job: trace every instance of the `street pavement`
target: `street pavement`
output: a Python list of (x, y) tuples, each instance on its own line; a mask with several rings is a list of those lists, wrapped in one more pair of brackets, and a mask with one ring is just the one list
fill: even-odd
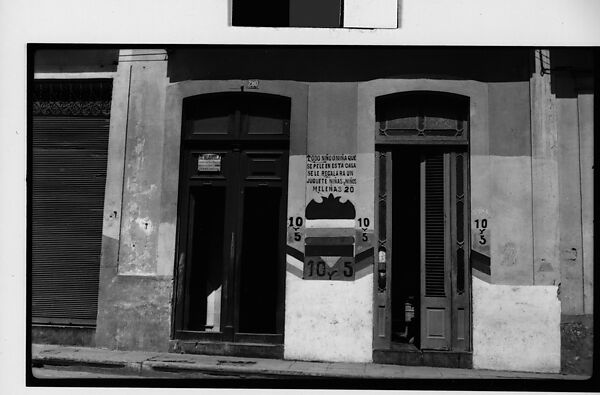
[(85, 347), (33, 344), (31, 359), (33, 377), (41, 379), (64, 378), (232, 378), (263, 378), (286, 379), (319, 378), (350, 379), (354, 378), (371, 379), (485, 379), (574, 380), (587, 380), (587, 376), (545, 373), (539, 373), (469, 369), (459, 369), (417, 366), (406, 366), (366, 363), (333, 363), (219, 356), (133, 351), (119, 351)]
[(42, 366), (44, 367), (32, 368), (32, 376), (38, 379), (134, 379), (146, 379), (150, 378), (167, 379), (233, 379), (246, 378), (240, 375), (213, 374), (200, 372), (156, 372), (152, 374), (146, 373), (143, 374), (138, 372), (127, 370), (120, 370), (114, 371), (114, 368), (102, 368), (83, 366)]

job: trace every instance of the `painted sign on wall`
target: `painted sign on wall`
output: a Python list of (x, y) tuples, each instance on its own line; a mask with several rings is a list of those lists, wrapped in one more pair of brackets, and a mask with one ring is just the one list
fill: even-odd
[(357, 191), (356, 172), (356, 154), (324, 154), (322, 155), (307, 155), (306, 170), (306, 192), (305, 229), (306, 233), (303, 278), (313, 280), (354, 280), (355, 246), (355, 225), (356, 211), (354, 203)]
[(490, 246), (491, 242), (490, 217), (488, 210), (484, 209), (474, 209), (472, 213), (471, 234), (471, 254), (472, 274), (484, 281), (489, 282), (491, 281), (491, 273)]
[(304, 279), (326, 280), (354, 280), (354, 237), (307, 237), (305, 248), (305, 262), (303, 276)]
[[(333, 214), (329, 214), (330, 218), (345, 219), (354, 219), (355, 215), (353, 201), (355, 200), (356, 190), (356, 154), (325, 154), (323, 155), (307, 155), (306, 172), (307, 200), (308, 202), (307, 212), (311, 204), (320, 203), (323, 198), (332, 195), (340, 204), (328, 201), (327, 209), (337, 210)], [(322, 209), (326, 210), (324, 205)], [(320, 215), (318, 212), (314, 215)]]

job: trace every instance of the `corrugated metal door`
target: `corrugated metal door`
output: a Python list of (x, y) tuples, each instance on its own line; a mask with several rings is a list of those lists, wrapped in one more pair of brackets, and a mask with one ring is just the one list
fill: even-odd
[[(65, 82), (60, 85), (52, 81), (53, 98), (41, 97), (48, 84), (36, 83), (36, 93), (43, 93), (35, 97), (32, 136), (31, 203), (32, 311), (32, 322), (37, 323), (76, 324), (95, 324), (97, 310), (98, 282), (101, 248), (104, 194), (105, 190), (109, 124), (107, 106), (106, 97), (81, 98), (84, 93), (88, 95), (97, 87), (98, 82)], [(100, 93), (109, 89), (105, 86)]]

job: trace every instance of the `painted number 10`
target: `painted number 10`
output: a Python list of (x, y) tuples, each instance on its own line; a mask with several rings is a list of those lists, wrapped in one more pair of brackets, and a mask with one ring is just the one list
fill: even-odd
[(478, 242), (480, 245), (484, 245), (488, 242), (484, 234), (487, 228), (488, 222), (485, 218), (480, 220), (478, 219), (474, 220), (476, 228), (478, 228), (479, 232), (479, 238)]
[(294, 229), (294, 241), (301, 241), (301, 235), (298, 231), (299, 229), (303, 224), (303, 218), (299, 216), (295, 217), (289, 217), (288, 222), (288, 226)]
[(368, 236), (366, 232), (366, 231), (370, 224), (370, 221), (368, 217), (363, 217), (365, 218), (358, 218), (358, 222), (359, 226), (363, 231), (362, 236), (362, 238), (361, 238), (363, 242), (367, 242), (368, 240)]
[[(309, 278), (315, 275), (319, 277), (323, 277), (327, 275), (330, 280), (332, 279), (333, 275), (339, 271), (337, 269), (333, 270), (327, 270), (327, 267), (324, 261), (319, 260), (317, 261), (310, 260), (307, 262), (308, 270), (309, 270), (308, 275)], [(344, 267), (342, 272), (345, 277), (352, 277), (354, 273), (352, 262), (345, 261), (343, 264)]]
[(487, 219), (482, 219), (481, 221), (478, 219), (477, 219), (474, 221), (477, 228), (480, 228), (480, 222), (481, 224), (481, 228), (485, 229), (486, 227), (487, 229)]
[(288, 222), (289, 220), (288, 225), (289, 227), (293, 227), (298, 228), (302, 226), (303, 222), (303, 218), (298, 216), (299, 217), (289, 217)]

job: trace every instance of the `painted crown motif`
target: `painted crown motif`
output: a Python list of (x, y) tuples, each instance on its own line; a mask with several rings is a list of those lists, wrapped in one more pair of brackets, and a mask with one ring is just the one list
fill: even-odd
[(318, 203), (312, 198), (306, 208), (305, 215), (307, 219), (354, 219), (356, 215), (355, 207), (350, 200), (343, 203), (340, 202), (341, 197), (339, 196), (334, 197), (331, 192), (327, 197), (322, 196), (322, 202)]

